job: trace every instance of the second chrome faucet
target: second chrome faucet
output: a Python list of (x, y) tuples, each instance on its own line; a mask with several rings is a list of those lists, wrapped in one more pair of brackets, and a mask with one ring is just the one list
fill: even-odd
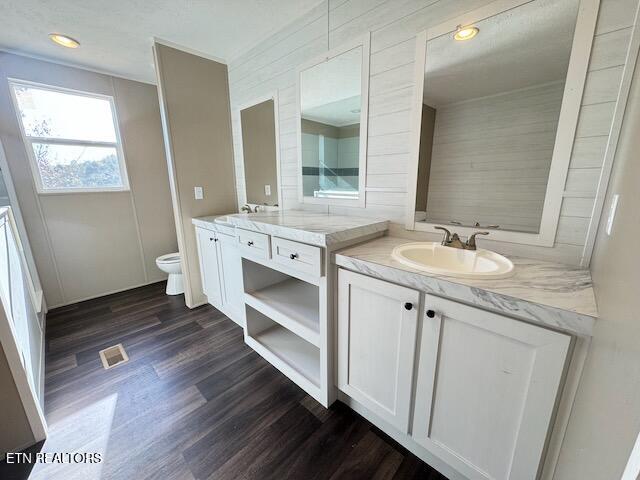
[(452, 233), (447, 229), (443, 227), (437, 226), (433, 228), (437, 230), (441, 230), (445, 233), (441, 244), (449, 247), (470, 250), (477, 250), (476, 241), (476, 235), (489, 235), (489, 232), (484, 231), (476, 232), (469, 236), (466, 243), (462, 241), (457, 233)]

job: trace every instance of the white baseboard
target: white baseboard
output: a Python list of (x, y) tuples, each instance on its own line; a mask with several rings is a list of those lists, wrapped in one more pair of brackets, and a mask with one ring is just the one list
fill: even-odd
[(53, 310), (53, 309), (71, 305), (82, 302), (118, 293), (121, 293), (130, 290), (161, 282), (166, 281), (166, 278), (162, 279), (156, 279), (152, 280), (138, 284), (110, 291), (104, 292), (94, 295), (77, 299), (67, 302), (61, 304), (57, 304), (53, 306), (48, 306), (48, 310)]

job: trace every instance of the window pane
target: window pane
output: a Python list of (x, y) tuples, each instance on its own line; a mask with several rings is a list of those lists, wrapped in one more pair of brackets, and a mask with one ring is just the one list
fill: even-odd
[(110, 102), (104, 99), (47, 90), (28, 86), (13, 85), (25, 132), (28, 136), (58, 138), (95, 141), (116, 142), (116, 138)]
[(102, 188), (123, 187), (116, 148), (111, 147), (76, 146), (40, 143), (33, 143), (34, 154), (44, 189)]

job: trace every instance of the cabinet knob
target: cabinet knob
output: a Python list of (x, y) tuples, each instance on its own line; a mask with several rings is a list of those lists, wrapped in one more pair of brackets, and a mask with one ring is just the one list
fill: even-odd
[(214, 241), (214, 238), (212, 237), (210, 237), (210, 241)]
[(407, 302), (404, 304), (404, 308), (407, 310), (411, 310), (413, 308), (413, 304), (411, 302)]
[(435, 316), (435, 312), (432, 310), (427, 310), (426, 313), (427, 317), (430, 318), (434, 318)]
[(214, 240), (213, 238), (214, 242), (218, 242), (218, 238), (214, 238)]
[(253, 241), (248, 241), (247, 244), (248, 246), (252, 246), (254, 243)]
[(299, 256), (298, 255), (297, 253), (294, 253), (290, 254), (290, 259), (294, 260), (295, 259)]

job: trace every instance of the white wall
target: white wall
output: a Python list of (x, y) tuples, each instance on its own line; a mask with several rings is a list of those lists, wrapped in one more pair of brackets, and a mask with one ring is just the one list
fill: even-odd
[[(297, 196), (296, 107), (296, 68), (302, 63), (367, 31), (371, 32), (369, 131), (366, 189), (366, 208), (328, 207), (331, 212), (378, 216), (392, 219), (401, 232), (407, 199), (407, 165), (410, 147), (410, 123), (414, 82), (415, 34), (425, 29), (489, 3), (484, 0), (327, 0), (305, 15), (231, 63), (229, 72), (238, 192), (241, 204), (244, 188), (242, 160), (239, 156), (239, 105), (278, 89), (280, 97), (279, 116), (284, 208), (299, 208)], [(491, 243), (491, 249), (572, 263), (580, 261), (607, 143), (638, 0), (602, 0), (587, 82), (556, 242), (553, 248), (547, 248)], [(422, 239), (426, 235), (411, 234)], [(328, 210), (322, 206), (315, 209)]]
[[(167, 277), (155, 266), (155, 258), (161, 254), (175, 252), (177, 248), (161, 129), (159, 107), (155, 86), (109, 76), (6, 53), (0, 51), (0, 137), (2, 141), (47, 305), (51, 308), (161, 280)], [(114, 96), (131, 190), (126, 192), (54, 194), (42, 195), (36, 191), (18, 121), (11, 101), (7, 77)]]
[(605, 213), (609, 210), (612, 194), (619, 194), (620, 198), (611, 236), (605, 233), (606, 213), (601, 220), (591, 268), (600, 318), (596, 323), (592, 342), (569, 422), (556, 473), (557, 480), (572, 480), (576, 479), (605, 480), (620, 479), (640, 429), (640, 299), (638, 292), (640, 281), (640, 253), (637, 247), (637, 240), (640, 236), (640, 164), (638, 160), (640, 120), (640, 68), (636, 67), (634, 79), (605, 203)]
[(538, 233), (539, 230), (565, 82), (557, 82), (437, 107), (436, 112), (428, 190), (427, 217), (431, 223), (448, 223), (453, 220), (472, 225), (477, 222), (483, 225), (497, 224), (503, 229)]

